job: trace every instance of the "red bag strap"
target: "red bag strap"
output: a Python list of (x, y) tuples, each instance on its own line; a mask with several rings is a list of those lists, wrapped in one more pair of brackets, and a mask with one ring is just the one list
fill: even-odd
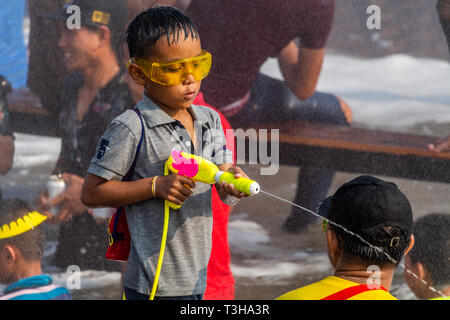
[(352, 286), (325, 297), (320, 300), (347, 300), (352, 297), (364, 292), (374, 290), (383, 290), (387, 292), (387, 291), (388, 290), (381, 286), (379, 289), (374, 288), (374, 289), (369, 288), (367, 285), (359, 285), (355, 286)]

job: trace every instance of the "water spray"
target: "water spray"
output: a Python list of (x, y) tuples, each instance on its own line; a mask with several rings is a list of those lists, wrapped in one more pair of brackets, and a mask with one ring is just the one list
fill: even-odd
[[(269, 192), (262, 190), (256, 181), (246, 178), (235, 178), (232, 173), (220, 171), (216, 165), (210, 161), (198, 156), (174, 150), (165, 165), (165, 176), (170, 172), (190, 178), (194, 181), (210, 184), (219, 183), (223, 181), (234, 185), (237, 190), (251, 196), (261, 193), (279, 200), (301, 209), (317, 217), (326, 221), (330, 224), (357, 238), (366, 245), (375, 250), (385, 255), (390, 261), (396, 265), (398, 264), (410, 274), (427, 286), (429, 290), (436, 293), (445, 298), (445, 294), (427, 283), (411, 271), (402, 263), (397, 261), (381, 248), (371, 244), (359, 235), (339, 224), (327, 218), (321, 216), (317, 213), (309, 209)], [(169, 207), (173, 209), (178, 209), (182, 206), (177, 205), (165, 200), (165, 214), (163, 234), (160, 253), (155, 275), (152, 291), (149, 298), (153, 300), (156, 291), (164, 254), (169, 220)]]

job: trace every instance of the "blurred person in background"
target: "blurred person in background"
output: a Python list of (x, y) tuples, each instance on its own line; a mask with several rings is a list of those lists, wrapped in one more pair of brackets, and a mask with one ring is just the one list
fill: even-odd
[[(437, 0), (437, 10), (442, 28), (444, 33), (446, 37), (448, 47), (450, 52), (450, 0)], [(430, 150), (434, 152), (450, 152), (450, 135), (445, 139), (439, 140), (437, 145), (431, 144), (429, 147)]]
[[(40, 210), (48, 210), (55, 206), (59, 211), (49, 221), (60, 224), (58, 243), (54, 263), (58, 267), (65, 268), (70, 265), (77, 265), (82, 269), (97, 269), (120, 270), (120, 264), (105, 260), (107, 244), (107, 219), (96, 219), (93, 215), (93, 210), (86, 208), (81, 202), (80, 197), (82, 184), (91, 159), (95, 152), (97, 140), (110, 123), (112, 119), (133, 105), (133, 100), (128, 87), (123, 78), (125, 71), (120, 64), (119, 49), (122, 41), (123, 31), (128, 18), (127, 8), (124, 0), (76, 0), (64, 6), (56, 15), (46, 15), (45, 18), (53, 22), (53, 28), (59, 29), (58, 46), (69, 75), (61, 82), (58, 118), (62, 141), (60, 154), (53, 172), (61, 175), (67, 186), (63, 192), (51, 200), (46, 193), (42, 192), (38, 201)], [(65, 23), (69, 16), (66, 9), (70, 5), (80, 6), (81, 18), (81, 29), (69, 29)]]
[[(3, 175), (7, 173), (11, 170), (13, 164), (13, 160), (15, 148), (14, 143), (15, 138), (10, 123), (8, 105), (7, 99), (7, 95), (11, 90), (11, 86), (9, 82), (2, 76), (0, 76), (0, 152), (0, 174)], [(0, 192), (0, 200), (1, 198), (1, 190)]]
[[(413, 248), (405, 257), (404, 277), (407, 284), (413, 293), (420, 299), (439, 300), (450, 299), (450, 214), (440, 213), (432, 213), (415, 220), (413, 226), (413, 231), (415, 239), (415, 244)], [(430, 286), (441, 291), (445, 298), (440, 294), (429, 288)], [(414, 275), (410, 274), (409, 271), (413, 271)]]

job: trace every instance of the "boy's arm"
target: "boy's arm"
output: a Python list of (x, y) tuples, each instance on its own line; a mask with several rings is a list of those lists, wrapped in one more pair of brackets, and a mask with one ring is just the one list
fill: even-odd
[(112, 180), (107, 180), (93, 174), (88, 173), (83, 184), (81, 192), (81, 200), (86, 206), (93, 207), (119, 207), (142, 201), (152, 197), (151, 187), (154, 177), (146, 178), (139, 180), (129, 182), (125, 182)]
[[(107, 180), (88, 172), (84, 182), (81, 193), (81, 200), (86, 206), (93, 207), (119, 207), (128, 205), (153, 198), (152, 189), (152, 184), (154, 177), (145, 178), (138, 180), (127, 182), (112, 180)], [(182, 205), (186, 198), (190, 196), (193, 192), (188, 188), (194, 188), (195, 184), (191, 179), (177, 175), (171, 175), (167, 176), (158, 176), (155, 182), (155, 197), (161, 199), (168, 200), (178, 205)]]

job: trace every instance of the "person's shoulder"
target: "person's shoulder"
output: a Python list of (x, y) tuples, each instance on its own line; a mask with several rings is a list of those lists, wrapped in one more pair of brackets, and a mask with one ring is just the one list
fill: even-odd
[(200, 119), (201, 120), (206, 120), (210, 121), (214, 123), (218, 120), (220, 121), (220, 116), (218, 112), (213, 108), (208, 106), (198, 105), (194, 105), (193, 103), (192, 107), (195, 113)]
[(397, 300), (397, 298), (387, 291), (380, 289), (376, 289), (378, 290), (370, 290), (356, 295), (348, 299), (349, 300)]
[(323, 283), (327, 281), (327, 278), (324, 279), (305, 286), (290, 291), (280, 296), (275, 300), (319, 300), (325, 296), (324, 291), (326, 292), (328, 288), (323, 287), (329, 285)]
[(313, 294), (312, 294), (311, 290), (315, 285), (315, 283), (309, 285), (295, 289), (281, 295), (280, 297), (276, 298), (276, 300), (316, 300), (319, 298), (313, 298)]
[(110, 129), (112, 128), (117, 130), (120, 128), (126, 128), (131, 131), (135, 136), (139, 132), (141, 132), (141, 123), (139, 119), (139, 115), (133, 109), (135, 108), (131, 108), (124, 111), (118, 115), (112, 120), (110, 125)]

